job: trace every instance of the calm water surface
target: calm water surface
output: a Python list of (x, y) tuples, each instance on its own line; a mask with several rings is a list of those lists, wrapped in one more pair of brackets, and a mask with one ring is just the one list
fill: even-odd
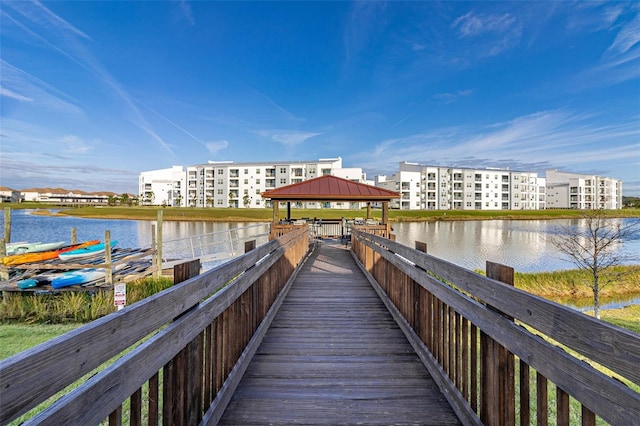
[[(510, 266), (519, 272), (533, 272), (574, 269), (574, 265), (550, 243), (550, 237), (557, 231), (559, 226), (577, 226), (581, 220), (577, 219), (565, 220), (505, 220), (396, 223), (392, 225), (398, 242), (413, 247), (416, 240), (427, 243), (429, 253), (469, 269), (485, 269), (485, 261), (492, 261)], [(635, 256), (635, 263), (639, 263), (640, 247), (640, 238), (635, 238), (620, 245), (619, 250), (626, 255)], [(617, 221), (626, 221), (632, 219), (611, 219)]]
[[(578, 220), (504, 220), (394, 223), (393, 228), (398, 242), (413, 247), (416, 240), (427, 243), (429, 253), (470, 269), (484, 269), (487, 260), (508, 265), (520, 272), (531, 272), (570, 269), (574, 266), (558, 252), (549, 241), (549, 237), (559, 225), (577, 225)], [(112, 240), (118, 240), (118, 246), (127, 248), (150, 247), (153, 221), (128, 220), (88, 219), (63, 216), (59, 217), (32, 215), (30, 210), (12, 210), (12, 241), (69, 241), (72, 227), (76, 228), (79, 241), (95, 239), (103, 240), (105, 230), (110, 230)], [(191, 236), (224, 231), (246, 226), (252, 223), (182, 222), (164, 221), (163, 226), (163, 238), (165, 242)], [(625, 253), (637, 256), (640, 252), (640, 239), (623, 242), (620, 249)]]

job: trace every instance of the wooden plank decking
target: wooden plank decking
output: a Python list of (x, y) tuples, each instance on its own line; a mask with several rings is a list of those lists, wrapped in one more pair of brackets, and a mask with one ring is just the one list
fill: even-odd
[(387, 310), (353, 260), (349, 252), (338, 244), (322, 242), (300, 272), (233, 396), (219, 424), (461, 424)]

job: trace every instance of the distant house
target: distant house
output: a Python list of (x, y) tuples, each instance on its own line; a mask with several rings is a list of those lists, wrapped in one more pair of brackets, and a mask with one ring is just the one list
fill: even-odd
[(12, 203), (21, 202), (23, 198), (22, 197), (20, 192), (10, 188), (4, 186), (0, 186), (0, 203)]
[(61, 188), (30, 188), (21, 191), (25, 201), (29, 201), (58, 204), (108, 204), (109, 197), (117, 197), (117, 194), (110, 192), (88, 192), (80, 190), (69, 190)]

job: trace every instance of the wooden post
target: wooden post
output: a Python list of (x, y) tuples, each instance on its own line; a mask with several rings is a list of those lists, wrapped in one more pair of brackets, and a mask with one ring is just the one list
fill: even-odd
[(113, 274), (111, 254), (111, 240), (110, 231), (106, 229), (104, 243), (105, 247), (105, 263), (107, 266), (105, 269), (105, 285), (113, 285)]
[(371, 202), (367, 202), (366, 207), (366, 219), (371, 219)]
[(4, 210), (4, 243), (8, 245), (11, 241), (11, 208), (9, 207), (5, 207)]
[(72, 227), (71, 230), (71, 240), (70, 244), (73, 245), (77, 244), (77, 229), (74, 227)]
[(154, 273), (154, 278), (159, 278), (162, 274), (162, 256), (163, 238), (162, 234), (163, 234), (162, 228), (163, 220), (163, 210), (158, 210), (157, 213), (156, 243), (157, 247), (156, 267)]
[(256, 240), (251, 240), (249, 241), (245, 241), (244, 246), (244, 252), (246, 253), (256, 248)]
[(418, 251), (425, 253), (427, 253), (427, 244), (423, 242), (417, 241), (415, 241), (415, 249)]
[(287, 221), (290, 221), (291, 219), (291, 202), (289, 201), (287, 201)]
[[(481, 354), (480, 364), (481, 378), (481, 421), (486, 425), (513, 425), (515, 421), (515, 363), (513, 354), (482, 331), (480, 340)], [(487, 261), (486, 266), (486, 276), (512, 286), (514, 285), (514, 271), (511, 267)]]
[(273, 208), (273, 223), (277, 224), (279, 221), (279, 201), (277, 200), (272, 200)]
[(152, 277), (156, 277), (155, 269), (158, 263), (158, 252), (156, 242), (156, 226), (153, 222), (151, 225), (151, 246), (150, 246), (153, 251), (152, 254), (152, 267), (154, 270)]

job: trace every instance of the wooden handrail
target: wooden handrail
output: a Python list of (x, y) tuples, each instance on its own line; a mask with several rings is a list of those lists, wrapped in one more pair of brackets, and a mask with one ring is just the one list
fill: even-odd
[[(369, 276), (405, 327), (405, 332), (434, 375), (439, 375), (445, 395), (456, 395), (450, 401), (462, 418), (471, 419), (469, 408), (477, 414), (480, 410), (478, 399), (484, 395), (472, 395), (484, 378), (480, 377), (479, 362), (484, 355), (482, 347), (476, 346), (479, 333), (484, 332), (518, 358), (520, 371), (527, 371), (530, 366), (540, 378), (554, 383), (558, 389), (558, 416), (568, 416), (568, 405), (565, 411), (565, 403), (569, 395), (581, 402), (587, 419), (594, 413), (609, 422), (616, 424), (629, 424), (640, 417), (640, 395), (615, 378), (609, 377), (547, 339), (560, 343), (632, 382), (639, 384), (640, 336), (554, 303), (384, 238), (354, 229), (352, 239), (353, 253)], [(528, 417), (527, 394), (518, 410), (524, 419)], [(492, 413), (490, 417), (509, 423), (508, 413)], [(521, 392), (528, 391), (528, 382), (521, 385)], [(547, 403), (541, 400), (538, 408)]]
[[(172, 362), (173, 358), (196, 339), (203, 339), (204, 330), (211, 329), (213, 323), (227, 324), (233, 317), (233, 327), (241, 327), (244, 331), (231, 342), (224, 341), (220, 349), (227, 351), (224, 369), (215, 373), (220, 377), (227, 377), (256, 329), (308, 250), (308, 231), (297, 230), (250, 251), (234, 260), (91, 323), (0, 362), (0, 424), (5, 424), (21, 415), (133, 345), (139, 345), (116, 362), (75, 389), (36, 416), (32, 422), (46, 421), (52, 424), (95, 424), (104, 419), (146, 382)], [(200, 418), (209, 407), (193, 402), (198, 407)], [(155, 332), (154, 336), (139, 344), (143, 338)], [(209, 393), (214, 398), (218, 388)]]

